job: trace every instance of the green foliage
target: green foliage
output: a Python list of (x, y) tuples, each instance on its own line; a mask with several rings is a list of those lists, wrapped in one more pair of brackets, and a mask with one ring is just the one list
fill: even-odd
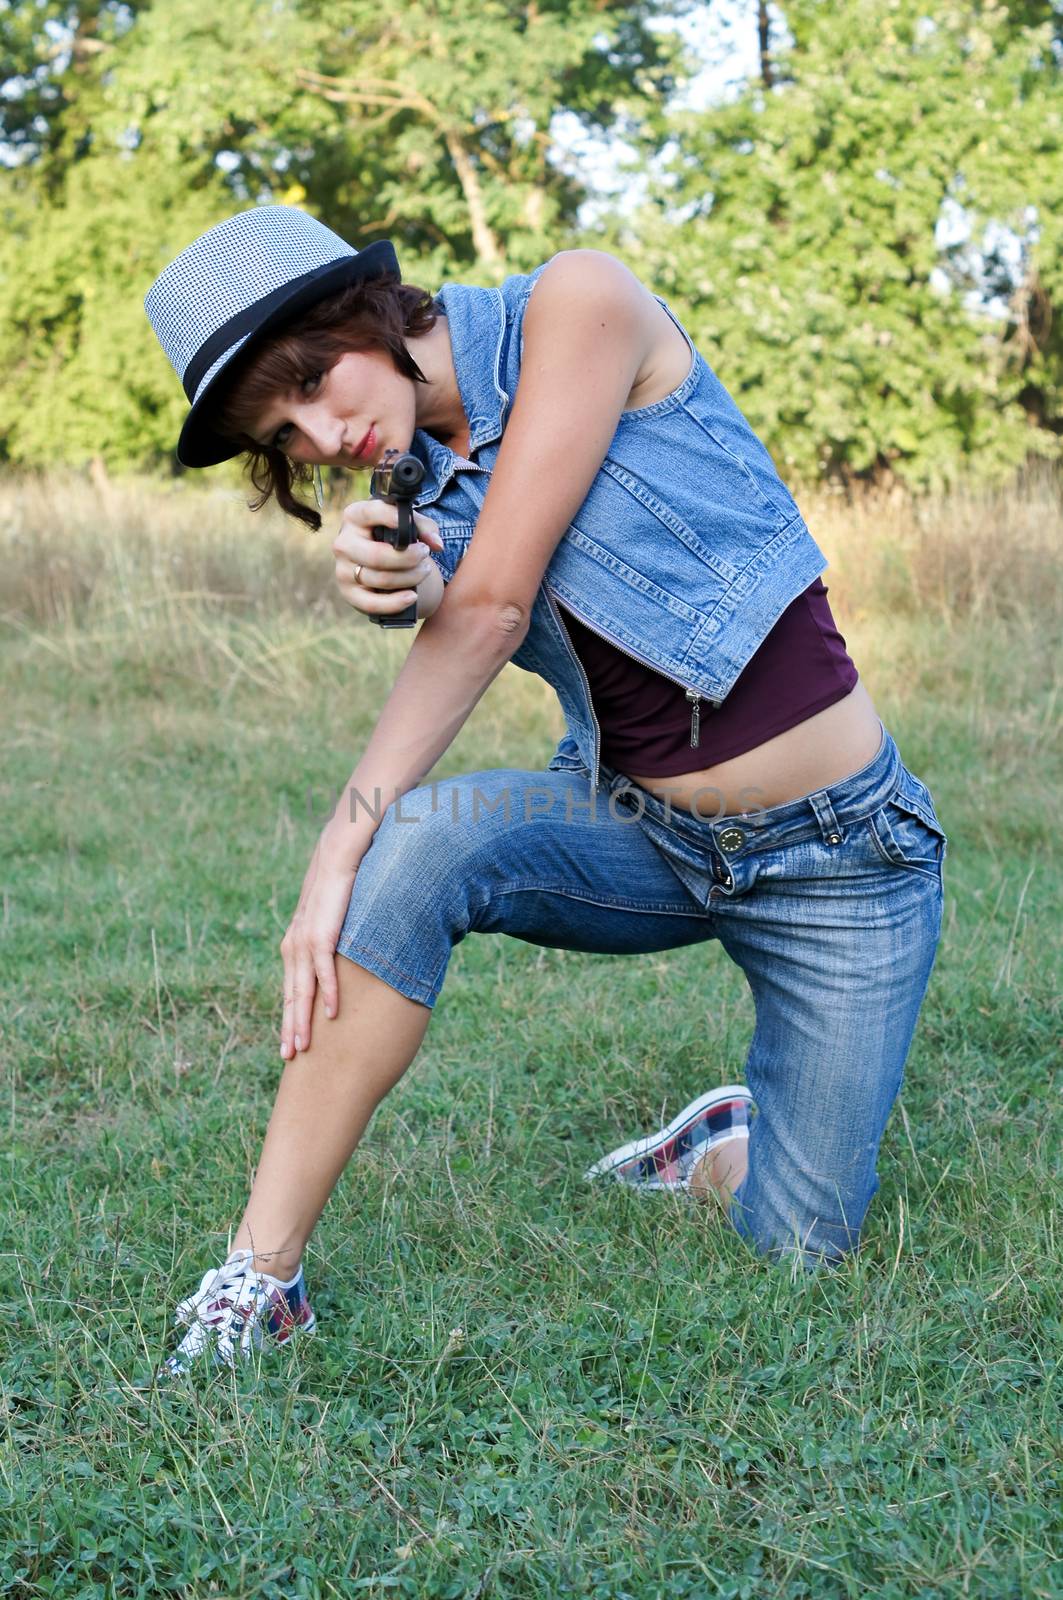
[(168, 455), (188, 406), (152, 336), (142, 309), (143, 293), (159, 268), (160, 241), (173, 241), (175, 249), (226, 213), (225, 199), (217, 182), (190, 193), (160, 165), (156, 183), (146, 190), (123, 183), (123, 169), (132, 172), (132, 158), (107, 163), (90, 160), (77, 163), (65, 178), (63, 205), (49, 205), (31, 191), (22, 190), (5, 208), (6, 233), (0, 245), (0, 267), (5, 313), (0, 323), (0, 423), (6, 456), (27, 465), (54, 462), (76, 465), (99, 458), (115, 464)]
[(86, 152), (99, 99), (101, 58), (110, 58), (115, 43), (126, 34), (144, 7), (139, 0), (11, 0), (0, 5), (0, 75), (5, 91), (0, 100), (0, 140), (13, 164), (37, 163), (37, 178), (60, 177), (67, 162)]
[(433, 288), (448, 275), (492, 281), (545, 259), (574, 220), (587, 188), (548, 159), (551, 119), (562, 104), (598, 130), (671, 91), (674, 43), (646, 25), (662, 11), (663, 0), (604, 6), (597, 0), (557, 0), (539, 5), (442, 3), (294, 0), (228, 0), (223, 8), (185, 0), (129, 8), (17, 0), (0, 14), (0, 42), (14, 90), (0, 117), (11, 160), (0, 205), (0, 456), (26, 464), (81, 463), (96, 457), (118, 466), (169, 458), (184, 402), (143, 315), (140, 301), (156, 273), (200, 230), (239, 207), (273, 198), (305, 205), (360, 245), (385, 235), (395, 239), (407, 278)]
[[(1034, 454), (1055, 455), (1063, 425), (1060, 334), (1051, 330), (1051, 304), (1063, 305), (1063, 87), (1050, 8), (959, 5), (952, 0), (850, 0), (843, 8), (817, 0), (794, 0), (784, 8), (791, 39), (774, 57), (774, 87), (753, 81), (733, 102), (672, 117), (675, 148), (645, 210), (611, 234), (633, 265), (688, 312), (692, 331), (784, 468), (807, 479), (824, 473), (848, 478), (892, 471), (917, 484), (938, 484), (962, 468), (1001, 475)], [(969, 238), (951, 244), (942, 224), (963, 219)], [(995, 295), (1011, 302), (1003, 316), (987, 303)]]
[[(616, 250), (685, 316), (699, 342), (788, 475), (852, 478), (899, 475), (915, 486), (942, 486), (962, 470), (1002, 478), (1031, 455), (1059, 456), (1063, 425), (1063, 12), (1048, 0), (1006, 6), (949, 0), (790, 0), (763, 80), (700, 112), (675, 109), (688, 62), (671, 27), (693, 0), (536, 0), (398, 0), (233, 0), (212, 9), (198, 0), (13, 0), (0, 7), (0, 53), (9, 90), (0, 101), (0, 144), (8, 159), (0, 200), (0, 459), (35, 465), (103, 460), (114, 466), (168, 462), (185, 403), (141, 313), (142, 295), (159, 269), (200, 230), (237, 208), (273, 198), (304, 205), (358, 244), (393, 237), (407, 278), (433, 289), (448, 276), (489, 284), (580, 241)], [(578, 216), (590, 182), (553, 147), (555, 116), (565, 110), (594, 132), (632, 139), (651, 185), (644, 206), (581, 233)]]

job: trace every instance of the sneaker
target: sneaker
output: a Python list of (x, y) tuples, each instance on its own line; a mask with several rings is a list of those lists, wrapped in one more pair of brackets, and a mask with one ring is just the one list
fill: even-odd
[(752, 1098), (746, 1086), (727, 1085), (703, 1095), (690, 1104), (657, 1133), (625, 1144), (599, 1160), (584, 1174), (587, 1179), (611, 1177), (641, 1192), (689, 1190), (691, 1174), (702, 1157), (725, 1140), (734, 1137), (748, 1137)]
[(245, 1360), (268, 1340), (283, 1346), (296, 1332), (310, 1334), (317, 1323), (308, 1301), (302, 1267), (294, 1283), (286, 1286), (275, 1278), (252, 1269), (253, 1253), (247, 1249), (235, 1252), (220, 1268), (207, 1271), (196, 1293), (177, 1304), (174, 1322), (190, 1329), (159, 1370), (159, 1382), (184, 1376), (194, 1362), (209, 1348), (215, 1364), (234, 1367), (237, 1348)]

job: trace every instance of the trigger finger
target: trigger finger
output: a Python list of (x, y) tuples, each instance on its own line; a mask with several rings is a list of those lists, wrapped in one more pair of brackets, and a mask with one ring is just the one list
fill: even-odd
[(414, 525), (419, 538), (432, 549), (441, 550), (443, 543), (437, 524), (433, 519), (422, 513), (414, 512)]

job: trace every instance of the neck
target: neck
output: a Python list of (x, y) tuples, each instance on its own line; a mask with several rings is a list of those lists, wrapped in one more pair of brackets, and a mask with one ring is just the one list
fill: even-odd
[(415, 384), (415, 419), (417, 427), (445, 441), (461, 437), (467, 433), (468, 425), (456, 379), (448, 324), (445, 315), (440, 314), (432, 329), (407, 343), (408, 350), (427, 380), (426, 384)]

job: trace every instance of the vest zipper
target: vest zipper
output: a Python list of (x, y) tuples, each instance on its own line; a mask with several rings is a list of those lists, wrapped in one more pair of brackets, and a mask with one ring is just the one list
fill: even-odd
[[(710, 697), (704, 697), (695, 689), (686, 685), (675, 675), (648, 662), (627, 648), (602, 629), (581, 616), (565, 603), (567, 608), (591, 631), (608, 642), (623, 654), (665, 677), (684, 689), (686, 699), (691, 705), (690, 748), (697, 749), (700, 742), (700, 701), (705, 698), (713, 709), (717, 709), (722, 702)], [(562, 624), (562, 630), (568, 643), (570, 652), (575, 658), (587, 689), (589, 703), (591, 703), (589, 683)], [(557, 607), (551, 592), (544, 582), (544, 589), (556, 613)]]
[(689, 688), (685, 690), (686, 699), (692, 704), (691, 721), (690, 748), (697, 748), (700, 740), (700, 703), (701, 697), (695, 690)]

